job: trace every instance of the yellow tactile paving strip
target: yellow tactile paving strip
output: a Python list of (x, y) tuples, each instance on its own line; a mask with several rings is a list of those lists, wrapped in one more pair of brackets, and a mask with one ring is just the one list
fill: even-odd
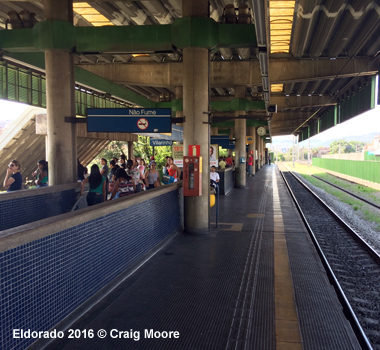
[(288, 254), (283, 220), (275, 172), (273, 172), (273, 198), (274, 220), (274, 274), (275, 296), (275, 322), (276, 350), (303, 350), (302, 341), (294, 297), (294, 292), (292, 278), (290, 270)]

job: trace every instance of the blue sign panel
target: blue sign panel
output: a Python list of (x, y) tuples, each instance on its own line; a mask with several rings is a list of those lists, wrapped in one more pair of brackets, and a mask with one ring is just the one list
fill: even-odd
[(157, 108), (159, 109), (143, 108), (126, 109), (122, 108), (109, 109), (107, 108), (89, 108), (87, 111), (87, 132), (117, 132), (140, 133), (169, 133), (172, 131), (171, 126), (171, 109)]
[(156, 139), (150, 138), (150, 146), (171, 146), (173, 145), (173, 141), (172, 140)]
[(225, 149), (228, 148), (229, 144), (229, 136), (227, 135), (212, 135), (210, 138), (210, 144), (217, 144), (223, 148)]
[(162, 139), (168, 140), (177, 141), (183, 142), (183, 127), (173, 124), (172, 126), (172, 130), (170, 135), (164, 133), (160, 134), (146, 133), (139, 133), (139, 135), (141, 135), (151, 137), (156, 137)]

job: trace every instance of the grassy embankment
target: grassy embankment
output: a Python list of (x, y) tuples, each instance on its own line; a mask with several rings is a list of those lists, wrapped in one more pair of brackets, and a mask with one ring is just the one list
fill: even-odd
[(380, 215), (376, 214), (372, 208), (371, 210), (367, 204), (311, 176), (312, 175), (318, 176), (322, 179), (347, 190), (372, 202), (380, 206), (380, 192), (371, 188), (369, 188), (359, 184), (353, 183), (326, 173), (323, 169), (314, 167), (309, 167), (306, 165), (296, 163), (294, 169), (291, 163), (284, 163), (290, 170), (298, 173), (309, 182), (315, 186), (320, 188), (339, 199), (340, 201), (352, 206), (353, 210), (360, 212), (360, 213), (365, 220), (375, 223), (380, 231)]

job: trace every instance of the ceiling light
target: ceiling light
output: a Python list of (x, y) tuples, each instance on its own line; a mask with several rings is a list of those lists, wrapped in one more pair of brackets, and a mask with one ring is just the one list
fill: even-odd
[(283, 90), (283, 84), (271, 84), (271, 92), (282, 92)]
[(269, 6), (270, 26), (270, 53), (289, 53), (290, 42), (291, 38), (291, 32), (293, 24), (293, 20), (295, 4), (295, 0), (278, 0), (270, 0)]
[(73, 8), (74, 12), (80, 15), (94, 26), (99, 26), (112, 25), (114, 24), (110, 21), (104, 16), (90, 5), (86, 2), (76, 2), (78, 3), (73, 3)]

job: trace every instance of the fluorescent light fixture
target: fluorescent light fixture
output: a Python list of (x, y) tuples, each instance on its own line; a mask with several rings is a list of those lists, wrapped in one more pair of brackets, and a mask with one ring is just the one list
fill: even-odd
[(86, 2), (75, 2), (77, 3), (73, 3), (73, 8), (74, 12), (80, 15), (94, 26), (101, 26), (112, 25), (113, 27), (113, 23), (95, 9), (89, 4)]
[(289, 53), (290, 42), (291, 38), (291, 32), (293, 24), (293, 20), (295, 4), (295, 0), (270, 0), (269, 5), (270, 29), (270, 53)]
[(271, 92), (283, 92), (283, 84), (271, 84)]

